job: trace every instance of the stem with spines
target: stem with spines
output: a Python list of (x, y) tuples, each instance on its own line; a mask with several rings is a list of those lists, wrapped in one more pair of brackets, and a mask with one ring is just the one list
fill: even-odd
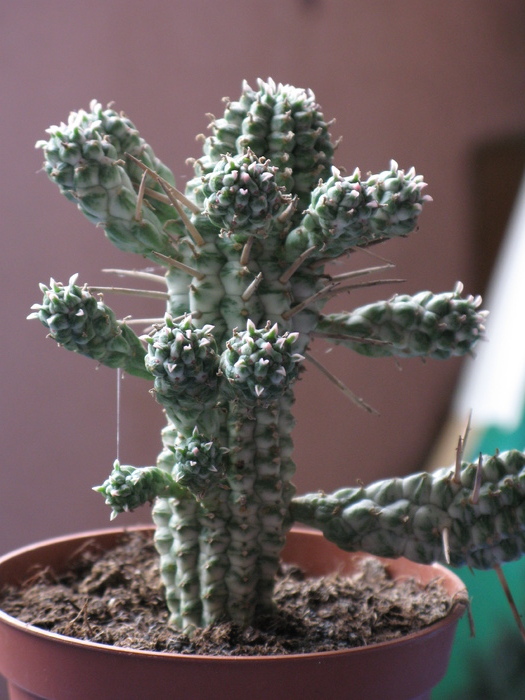
[[(92, 102), (91, 111), (73, 113), (68, 123), (49, 129), (50, 139), (39, 143), (46, 157), (45, 169), (60, 190), (122, 250), (143, 255), (164, 269), (167, 298), (165, 321), (143, 337), (146, 353), (135, 334), (87, 290), (52, 282), (31, 317), (39, 317), (56, 341), (77, 352), (154, 381), (153, 393), (169, 419), (162, 435), (163, 447), (155, 466), (141, 469), (117, 465), (111, 477), (99, 488), (115, 513), (156, 498), (153, 508), (157, 545), (171, 623), (188, 630), (225, 618), (244, 626), (251, 624), (259, 611), (271, 610), (274, 579), (285, 537), (294, 518), (322, 525), (330, 537), (345, 532), (339, 512), (351, 512), (358, 533), (371, 523), (386, 523), (361, 543), (373, 550), (400, 538), (405, 541), (403, 552), (420, 558), (420, 545), (406, 524), (414, 515), (417, 530), (428, 530), (435, 555), (433, 524), (436, 519), (454, 556), (457, 518), (441, 523), (432, 500), (413, 513), (409, 504), (387, 503), (378, 519), (376, 500), (401, 488), (396, 480), (357, 495), (351, 489), (332, 497), (294, 498), (292, 444), (294, 385), (311, 340), (318, 336), (365, 354), (445, 357), (466, 354), (483, 334), (484, 313), (478, 310), (479, 300), (454, 293), (398, 298), (347, 313), (321, 315), (325, 302), (349, 286), (325, 273), (325, 264), (348, 253), (413, 231), (426, 197), (421, 176), (400, 169), (394, 161), (384, 172), (363, 178), (358, 170), (346, 178), (332, 164), (335, 147), (313, 93), (269, 80), (254, 90), (245, 84), (239, 101), (229, 103), (222, 118), (214, 119), (184, 196), (175, 187), (173, 176), (127, 118)], [(466, 505), (461, 513), (474, 512), (479, 523), (485, 522), (476, 509), (498, 501), (485, 498), (482, 484), (479, 504)], [(445, 475), (432, 492), (447, 496), (450, 488)], [(503, 482), (500, 492), (517, 494)], [(414, 488), (425, 491), (425, 477)], [(342, 506), (340, 500), (348, 496), (352, 502)]]

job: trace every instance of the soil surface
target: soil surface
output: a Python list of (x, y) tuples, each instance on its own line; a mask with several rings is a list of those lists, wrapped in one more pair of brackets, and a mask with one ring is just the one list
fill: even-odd
[(63, 635), (116, 646), (191, 654), (230, 655), (255, 655), (284, 654), (339, 650), (389, 640), (423, 628), (446, 615), (454, 604), (437, 579), (423, 588), (412, 579), (392, 581), (383, 567), (373, 558), (365, 560), (361, 570), (351, 578), (334, 575), (317, 579), (306, 578), (296, 567), (286, 567), (280, 573), (276, 588), (277, 615), (260, 619), (253, 627), (241, 629), (230, 623), (222, 623), (197, 631), (191, 638), (166, 626), (168, 617), (158, 570), (157, 557), (150, 534), (130, 531), (116, 549), (101, 554), (90, 549), (81, 552), (68, 572), (59, 575), (49, 570), (37, 571), (20, 589), (6, 588), (0, 592), (0, 608), (20, 620)]

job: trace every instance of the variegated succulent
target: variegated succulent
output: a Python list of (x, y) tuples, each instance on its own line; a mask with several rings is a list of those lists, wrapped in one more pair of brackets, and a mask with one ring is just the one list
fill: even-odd
[(449, 293), (400, 295), (347, 312), (323, 314), (324, 303), (351, 285), (351, 275), (330, 276), (325, 265), (344, 255), (413, 231), (428, 197), (422, 177), (392, 162), (386, 171), (363, 177), (358, 169), (346, 177), (333, 164), (335, 145), (313, 92), (267, 80), (253, 89), (245, 83), (238, 101), (228, 103), (223, 117), (214, 120), (184, 194), (176, 189), (172, 172), (158, 159), (127, 117), (96, 102), (48, 131), (48, 138), (37, 144), (44, 152), (46, 172), (59, 188), (119, 249), (140, 255), (157, 266), (169, 300), (152, 329), (140, 338), (131, 329), (132, 322), (118, 320), (96, 291), (75, 281), (42, 285), (44, 299), (32, 312), (64, 347), (150, 381), (167, 418), (162, 450), (155, 466), (137, 468), (116, 463), (109, 479), (98, 488), (115, 514), (152, 501), (158, 552), (171, 623), (187, 630), (225, 618), (247, 626), (258, 612), (271, 609), (275, 575), (286, 534), (294, 520), (316, 527), (345, 550), (361, 549), (384, 556), (405, 556), (422, 563), (441, 559), (482, 569), (520, 556), (525, 546), (525, 456), (517, 452), (481, 459), (478, 465), (459, 464), (431, 475), (421, 474), (327, 494), (294, 495), (292, 447), (294, 384), (309, 358), (309, 346), (315, 336), (371, 357), (389, 356), (446, 358), (467, 353), (483, 335), (484, 314), (478, 297), (462, 296), (461, 284)]

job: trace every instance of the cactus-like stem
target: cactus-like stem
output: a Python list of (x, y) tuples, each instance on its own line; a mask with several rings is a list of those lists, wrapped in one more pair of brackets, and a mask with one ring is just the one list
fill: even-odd
[(402, 357), (430, 357), (438, 359), (445, 359), (470, 352), (474, 342), (483, 336), (486, 312), (479, 310), (481, 297), (461, 297), (462, 285), (458, 283), (453, 292), (437, 294), (422, 292), (415, 295), (396, 295), (392, 299), (367, 305), (348, 313), (336, 313), (321, 317), (315, 333), (333, 343), (344, 345), (361, 354), (371, 357), (397, 356)]
[(331, 495), (311, 494), (294, 499), (292, 506), (293, 517), (300, 522), (321, 529), (326, 537), (346, 551), (363, 550), (380, 556), (393, 557), (403, 556), (419, 563), (439, 561), (457, 566), (486, 569), (520, 558), (525, 548), (525, 454), (515, 450), (491, 456), (483, 456), (478, 462), (462, 465), (458, 482), (453, 466), (430, 473), (413, 474), (407, 477), (381, 481), (366, 487), (342, 489)]
[(301, 211), (309, 205), (310, 192), (320, 178), (328, 176), (334, 151), (327, 124), (312, 92), (299, 89), (289, 85), (277, 85), (270, 79), (266, 82), (258, 81), (258, 90), (254, 91), (246, 82), (243, 86), (243, 92), (239, 100), (228, 104), (223, 118), (211, 121), (212, 135), (204, 141), (204, 157), (197, 161), (197, 174), (209, 172), (217, 161), (225, 154), (241, 153), (249, 148), (259, 157), (269, 158), (279, 173), (279, 184), (298, 197)]
[[(223, 118), (212, 118), (211, 129), (184, 194), (176, 190), (173, 176), (127, 118), (93, 101), (88, 112), (72, 113), (68, 123), (49, 129), (49, 139), (41, 142), (47, 174), (92, 222), (103, 226), (109, 239), (120, 249), (146, 257), (164, 268), (166, 274), (129, 273), (166, 286), (153, 295), (167, 303), (150, 332), (139, 339), (102, 301), (74, 283), (43, 286), (44, 300), (30, 316), (39, 318), (59, 344), (109, 365), (149, 379), (169, 422), (162, 432), (163, 447), (155, 466), (139, 468), (118, 465), (100, 490), (115, 514), (154, 499), (155, 540), (171, 623), (187, 630), (225, 618), (249, 626), (258, 612), (271, 610), (274, 579), (285, 537), (294, 518), (320, 526), (347, 549), (356, 543), (379, 553), (408, 553), (426, 560), (439, 557), (443, 543), (451, 562), (459, 561), (458, 548), (467, 547), (468, 559), (489, 563), (503, 556), (492, 554), (513, 546), (517, 538), (502, 493), (513, 499), (520, 480), (510, 457), (492, 490), (488, 465), (479, 470), (473, 497), (465, 506), (461, 498), (471, 471), (468, 467), (455, 480), (442, 473), (435, 485), (429, 475), (365, 489), (346, 489), (331, 497), (318, 495), (294, 499), (292, 444), (294, 388), (306, 355), (355, 402), (367, 406), (306, 352), (315, 336), (372, 356), (390, 355), (444, 357), (467, 353), (483, 334), (484, 315), (476, 298), (462, 298), (460, 288), (443, 295), (398, 296), (345, 314), (321, 314), (325, 302), (352, 287), (345, 280), (375, 269), (329, 277), (325, 264), (357, 249), (412, 232), (425, 202), (423, 177), (392, 162), (389, 170), (363, 178), (358, 170), (345, 178), (333, 164), (334, 149), (327, 124), (312, 92), (267, 80), (253, 89), (245, 83), (239, 101), (228, 102)], [(479, 554), (462, 531), (476, 523), (485, 528), (485, 508), (496, 507), (497, 530), (515, 533)], [(449, 501), (435, 504), (435, 492)], [(423, 547), (413, 533), (423, 531)], [(453, 500), (458, 512), (449, 512)]]
[[(170, 612), (170, 617), (174, 620), (178, 619), (180, 607), (180, 594), (176, 583), (177, 569), (177, 560), (173, 549), (174, 539), (174, 530), (170, 525), (175, 512), (174, 498), (160, 497), (154, 503), (152, 511), (152, 518), (156, 527), (154, 537), (155, 545), (160, 557), (160, 575), (165, 588), (167, 606)], [(157, 467), (166, 472), (171, 476), (175, 466), (175, 451), (174, 446), (177, 439), (177, 430), (168, 420), (168, 425), (164, 427), (161, 433), (163, 448), (157, 458)]]
[(202, 618), (201, 623), (206, 626), (223, 617), (228, 608), (229, 594), (226, 578), (230, 565), (228, 553), (231, 538), (230, 531), (230, 518), (229, 491), (223, 483), (212, 487), (201, 499), (200, 522), (201, 527), (199, 544), (200, 552), (199, 566), (200, 580), (200, 594), (202, 601)]
[[(107, 120), (98, 118), (103, 114), (98, 103), (92, 103), (93, 113), (81, 111), (71, 114), (68, 123), (49, 128), (50, 140), (37, 142), (37, 146), (42, 148), (45, 155), (45, 170), (67, 198), (77, 203), (79, 210), (93, 223), (102, 225), (109, 240), (120, 249), (150, 257), (154, 251), (171, 255), (174, 251), (173, 241), (166, 229), (164, 221), (151, 208), (141, 207), (141, 214), (137, 216), (138, 196), (134, 186), (137, 181), (135, 172), (122, 161), (121, 139), (106, 134)], [(147, 145), (139, 142), (135, 149), (167, 176), (169, 172), (155, 157)], [(181, 228), (172, 213), (170, 233), (180, 233)], [(124, 140), (126, 146), (132, 137), (128, 135)], [(122, 122), (122, 128), (132, 129)]]

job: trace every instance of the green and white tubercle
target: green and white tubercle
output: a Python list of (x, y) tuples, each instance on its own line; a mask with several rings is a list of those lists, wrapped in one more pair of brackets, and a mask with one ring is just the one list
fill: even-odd
[[(178, 484), (185, 486), (187, 496), (173, 501), (175, 521), (170, 523), (174, 536), (173, 552), (177, 552), (177, 575), (174, 581), (174, 596), (179, 601), (177, 606), (171, 609), (171, 621), (177, 626), (190, 631), (193, 627), (206, 626), (226, 615), (231, 598), (225, 579), (226, 572), (230, 570), (231, 518), (229, 503), (229, 492), (224, 479), (225, 462), (224, 457), (225, 449), (214, 442), (205, 442), (202, 436), (195, 433), (190, 439), (180, 442), (175, 449), (175, 478)], [(181, 585), (185, 579), (192, 582), (190, 586)]]
[(426, 564), (438, 561), (458, 567), (467, 565), (472, 568), (488, 569), (519, 558), (525, 551), (525, 453), (514, 450), (492, 456), (482, 455), (477, 463), (463, 463), (460, 470), (444, 468), (432, 473), (423, 472), (406, 477), (380, 481), (367, 487), (342, 489), (331, 495), (312, 494), (294, 499), (292, 503), (292, 516), (299, 522), (321, 529), (326, 537), (346, 551), (363, 551), (380, 556), (391, 557), (403, 556), (416, 562)]
[(267, 406), (252, 407), (237, 401), (231, 401), (228, 420), (229, 467), (227, 473), (231, 518), (230, 527), (231, 537), (230, 556), (231, 566), (226, 577), (226, 582), (231, 593), (228, 609), (229, 618), (245, 626), (256, 610), (268, 611), (272, 605), (271, 595), (279, 562), (279, 555), (284, 543), (286, 533), (291, 524), (288, 512), (288, 501), (293, 489), (290, 480), (295, 472), (288, 460), (283, 458), (282, 441), (279, 425), (290, 407), (284, 397)]
[(49, 336), (67, 349), (89, 357), (109, 367), (123, 369), (133, 375), (145, 378), (151, 378), (144, 366), (145, 351), (138, 337), (124, 322), (117, 321), (113, 312), (101, 299), (92, 295), (87, 288), (76, 285), (77, 275), (73, 275), (66, 286), (51, 279), (49, 286), (43, 284), (39, 285), (44, 296), (42, 304), (34, 304), (29, 319), (38, 318), (45, 327), (49, 329)]

